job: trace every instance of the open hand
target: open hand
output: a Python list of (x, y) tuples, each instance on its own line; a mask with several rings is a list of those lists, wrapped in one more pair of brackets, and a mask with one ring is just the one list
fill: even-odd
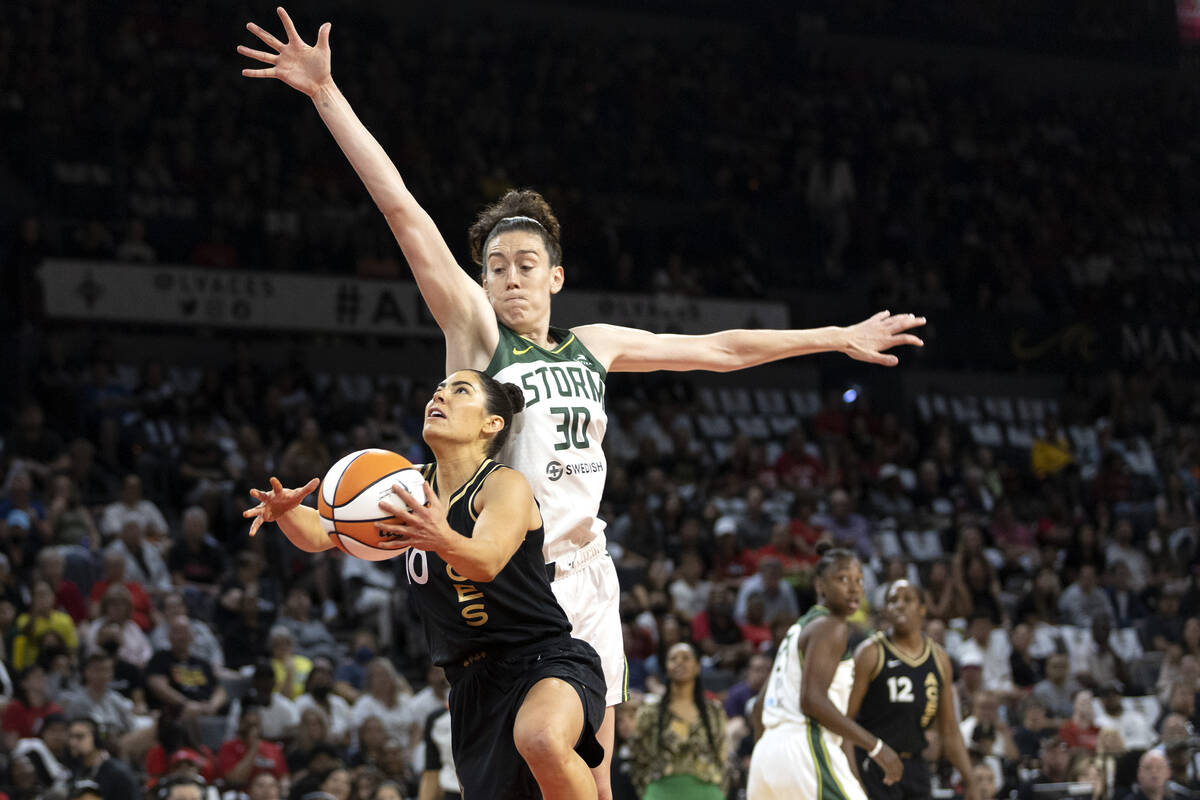
[(270, 477), (271, 490), (265, 492), (257, 489), (251, 489), (249, 493), (260, 504), (243, 512), (243, 517), (253, 519), (249, 532), (249, 536), (254, 536), (263, 523), (276, 521), (280, 517), (300, 505), (304, 498), (316, 489), (321, 480), (314, 478), (299, 489), (285, 489), (276, 477)]
[(870, 318), (845, 329), (848, 336), (848, 341), (842, 352), (854, 359), (885, 366), (894, 366), (899, 363), (899, 357), (883, 352), (899, 345), (923, 346), (923, 341), (916, 336), (905, 332), (926, 324), (926, 319), (912, 314), (903, 314), (893, 315), (887, 310), (876, 313)]
[(247, 23), (247, 29), (276, 53), (258, 50), (241, 45), (237, 46), (237, 53), (272, 66), (265, 68), (241, 70), (243, 76), (253, 78), (277, 78), (293, 88), (311, 97), (324, 85), (331, 81), (331, 54), (329, 45), (330, 23), (326, 22), (320, 27), (315, 46), (310, 46), (301, 39), (284, 7), (278, 7), (277, 12), (282, 22), (287, 40), (286, 44), (253, 22)]
[(376, 523), (376, 527), (392, 535), (396, 538), (376, 545), (385, 549), (400, 549), (411, 547), (421, 550), (437, 552), (442, 549), (448, 538), (459, 535), (448, 526), (445, 506), (426, 480), (423, 485), (427, 505), (423, 505), (398, 482), (393, 484), (392, 489), (398, 500), (384, 499), (379, 502), (380, 509), (396, 517), (397, 523)]

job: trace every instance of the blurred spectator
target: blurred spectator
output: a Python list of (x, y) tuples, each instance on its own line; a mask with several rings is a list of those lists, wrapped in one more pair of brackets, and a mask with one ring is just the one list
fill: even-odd
[(152, 744), (154, 731), (149, 728), (144, 729), (143, 734), (135, 739), (127, 736), (135, 731), (135, 721), (132, 702), (110, 688), (114, 674), (112, 658), (106, 653), (97, 652), (87, 656), (83, 666), (83, 683), (78, 689), (65, 695), (61, 701), (69, 718), (88, 717), (97, 723), (107, 738), (115, 754), (123, 757), (140, 757)]
[(276, 689), (286, 697), (294, 700), (304, 693), (304, 688), (313, 667), (312, 660), (294, 652), (295, 639), (289, 628), (276, 624), (269, 630), (268, 645), (271, 662), (276, 674)]
[[(126, 578), (126, 569), (127, 561), (123, 553), (109, 550), (104, 552), (101, 577), (92, 584), (89, 600), (90, 612), (93, 617), (100, 616), (110, 619), (131, 620), (143, 631), (148, 632), (152, 629), (152, 620), (153, 604), (140, 583)], [(130, 610), (118, 609), (112, 606), (118, 602), (128, 602)], [(109, 590), (123, 588), (125, 592)]]
[(1042, 664), (1033, 657), (1030, 650), (1033, 642), (1032, 628), (1028, 625), (1023, 623), (1014, 626), (1010, 637), (1011, 651), (1009, 659), (1010, 670), (1014, 687), (1025, 690), (1031, 690), (1036, 683), (1042, 679), (1043, 675)]
[(874, 547), (871, 525), (865, 517), (853, 510), (850, 496), (845, 490), (835, 489), (828, 496), (828, 512), (812, 516), (811, 524), (830, 533), (837, 545), (844, 545), (857, 552), (862, 559), (866, 560), (871, 557)]
[[(960, 659), (966, 658), (968, 653), (976, 653), (983, 670), (982, 679), (984, 688), (1002, 695), (1010, 694), (1013, 689), (1013, 679), (1010, 660), (1012, 649), (1009, 636), (1005, 630), (996, 626), (990, 609), (976, 608), (971, 617), (968, 629), (968, 637), (957, 647), (953, 648), (954, 655)], [(968, 737), (964, 734), (964, 740), (969, 741)]]
[(100, 529), (106, 539), (119, 536), (128, 522), (138, 522), (142, 530), (153, 539), (162, 539), (168, 535), (168, 528), (165, 518), (157, 506), (143, 496), (141, 479), (136, 475), (131, 474), (124, 477), (121, 495), (119, 499), (105, 506), (100, 522)]
[(704, 610), (712, 584), (709, 580), (704, 580), (704, 564), (701, 556), (696, 550), (689, 550), (681, 554), (676, 571), (677, 578), (671, 583), (669, 589), (673, 606), (690, 618), (694, 617)]
[(243, 708), (238, 724), (236, 738), (223, 742), (217, 754), (216, 771), (229, 788), (245, 788), (258, 773), (268, 772), (281, 780), (289, 773), (282, 747), (262, 737), (260, 711), (256, 705), (248, 705)]
[(351, 659), (343, 660), (335, 669), (335, 691), (350, 702), (354, 701), (365, 685), (366, 667), (377, 653), (377, 643), (375, 634), (368, 630), (361, 629), (354, 632), (350, 649)]
[(173, 585), (182, 590), (196, 592), (203, 602), (216, 593), (225, 570), (225, 553), (214, 537), (209, 532), (208, 517), (203, 508), (192, 506), (184, 510), (182, 518), (182, 537), (171, 545), (167, 561)]
[(1020, 783), (1018, 791), (1018, 800), (1033, 800), (1036, 796), (1035, 787), (1039, 785), (1066, 782), (1069, 778), (1071, 753), (1069, 745), (1056, 735), (1042, 740), (1039, 756), (1039, 766)]
[(321, 752), (328, 752), (334, 761), (340, 758), (338, 751), (329, 738), (329, 720), (326, 714), (320, 707), (309, 706), (300, 710), (300, 722), (291, 741), (284, 752), (289, 770), (294, 775), (307, 768), (313, 756)]
[(38, 721), (37, 738), (25, 738), (18, 741), (11, 752), (11, 758), (27, 757), (38, 775), (38, 785), (45, 787), (60, 787), (70, 778), (70, 771), (65, 764), (69, 764), (68, 739), (68, 717), (58, 712), (47, 715)]
[(713, 585), (705, 611), (693, 618), (691, 626), (691, 638), (703, 655), (711, 660), (713, 664), (725, 669), (738, 669), (746, 662), (751, 650), (749, 643), (745, 641), (741, 630), (734, 617), (734, 593), (721, 585)]
[(190, 622), (186, 616), (180, 615), (169, 621), (169, 649), (156, 651), (146, 666), (146, 682), (151, 703), (156, 707), (169, 709), (186, 719), (214, 715), (225, 705), (227, 698), (225, 690), (218, 682), (212, 665), (190, 654), (191, 638)]
[(222, 671), (225, 666), (225, 658), (221, 645), (209, 626), (201, 620), (190, 617), (182, 595), (177, 592), (171, 592), (163, 598), (161, 621), (150, 633), (149, 640), (153, 651), (169, 649), (169, 635), (170, 621), (181, 616), (188, 618), (191, 634), (191, 644), (188, 652), (213, 665), (214, 669)]
[(1137, 781), (1131, 792), (1126, 796), (1126, 800), (1165, 800), (1173, 795), (1167, 793), (1167, 786), (1170, 776), (1169, 765), (1165, 756), (1157, 751), (1151, 750), (1143, 754), (1138, 762)]
[(1134, 545), (1134, 525), (1128, 517), (1118, 517), (1113, 528), (1113, 539), (1108, 545), (1105, 551), (1106, 560), (1110, 565), (1123, 564), (1128, 571), (1128, 584), (1131, 591), (1141, 593), (1145, 588), (1150, 576), (1150, 565), (1146, 554)]
[(1146, 619), (1141, 629), (1145, 648), (1149, 650), (1169, 651), (1171, 645), (1180, 642), (1182, 638), (1184, 620), (1180, 614), (1180, 601), (1182, 593), (1178, 587), (1168, 584), (1161, 588), (1158, 594), (1157, 606)]
[(763, 603), (764, 619), (771, 619), (782, 614), (794, 618), (799, 617), (799, 608), (794, 589), (782, 577), (782, 564), (776, 556), (766, 556), (759, 562), (759, 570), (741, 583), (738, 590), (734, 612), (734, 618), (740, 623), (746, 623), (746, 611), (749, 598), (752, 594), (760, 595)]
[(725, 734), (726, 718), (718, 701), (705, 699), (699, 680), (700, 665), (697, 653), (690, 644), (680, 643), (671, 648), (667, 656), (667, 690), (660, 699), (645, 703), (638, 711), (632, 748), (632, 776), (634, 785), (644, 797), (664, 797), (682, 794), (690, 797), (710, 799), (724, 797), (727, 753)]
[(266, 645), (273, 621), (260, 599), (255, 588), (252, 587), (227, 594), (236, 596), (240, 607), (238, 615), (221, 626), (223, 651), (226, 655), (226, 663), (229, 668), (239, 669), (253, 663), (261, 655), (267, 655)]
[(280, 742), (290, 738), (300, 719), (298, 705), (275, 690), (275, 673), (269, 661), (261, 658), (255, 665), (248, 691), (242, 697), (234, 699), (229, 708), (227, 715), (226, 740), (235, 737), (243, 709), (252, 706), (258, 709), (262, 736), (269, 741)]
[(448, 701), (449, 683), (445, 675), (445, 671), (442, 667), (432, 664), (427, 667), (425, 675), (426, 686), (412, 696), (409, 702), (410, 714), (415, 721), (427, 720), (430, 714), (437, 713), (445, 709)]
[(1084, 563), (1080, 565), (1077, 579), (1065, 589), (1059, 600), (1059, 610), (1063, 617), (1073, 621), (1079, 625), (1090, 626), (1094, 617), (1100, 615), (1112, 618), (1114, 614), (1109, 598), (1099, 586), (1096, 567), (1090, 563)]
[(312, 602), (308, 592), (299, 587), (295, 587), (287, 592), (285, 603), (275, 624), (286, 628), (293, 636), (297, 654), (311, 658), (322, 656), (336, 660), (339, 654), (336, 641), (323, 622), (310, 618)]
[(1040, 480), (1055, 476), (1072, 463), (1073, 459), (1070, 444), (1065, 432), (1060, 427), (1056, 416), (1048, 416), (1043, 421), (1044, 430), (1034, 437), (1031, 452), (1031, 465), (1034, 476)]
[(992, 743), (991, 748), (982, 752), (986, 755), (991, 755), (1003, 760), (1016, 761), (1019, 755), (1010, 726), (999, 714), (1000, 706), (997, 694), (993, 691), (985, 689), (976, 693), (972, 702), (972, 713), (959, 724), (965, 742), (972, 742), (975, 738), (976, 731), (981, 729), (989, 733)]
[(1114, 622), (1118, 628), (1130, 628), (1140, 625), (1149, 613), (1142, 599), (1142, 592), (1134, 589), (1131, 584), (1131, 569), (1122, 556), (1115, 557), (1111, 554), (1107, 556), (1109, 566), (1104, 588), (1108, 595), (1115, 614)]
[(92, 720), (86, 717), (71, 721), (68, 733), (68, 744), (75, 766), (73, 777), (75, 781), (86, 780), (94, 781), (98, 787), (101, 800), (125, 800), (138, 796), (138, 786), (130, 769), (120, 759), (111, 757), (107, 750), (99, 726)]
[(1071, 718), (1059, 729), (1059, 737), (1073, 749), (1082, 749), (1095, 752), (1100, 729), (1095, 723), (1093, 703), (1095, 698), (1091, 691), (1085, 689), (1078, 692), (1074, 698)]
[(19, 739), (33, 737), (39, 721), (51, 714), (63, 712), (61, 707), (49, 699), (46, 690), (46, 670), (42, 667), (34, 663), (22, 671), (17, 678), (12, 699), (6, 704), (0, 717), (0, 728), (4, 732), (5, 750), (11, 750)]
[(1057, 726), (1048, 719), (1045, 705), (1034, 695), (1028, 695), (1019, 706), (1019, 712), (1021, 716), (1021, 724), (1013, 731), (1013, 737), (1023, 764), (1033, 763), (1039, 756), (1043, 740), (1057, 736)]
[(51, 490), (47, 505), (47, 515), (46, 520), (51, 542), (61, 546), (81, 546), (94, 549), (99, 546), (100, 536), (90, 510), (84, 505), (83, 500), (73, 480), (68, 475), (60, 474), (54, 477), (51, 483)]
[(1150, 747), (1156, 739), (1152, 721), (1137, 709), (1125, 707), (1122, 696), (1116, 685), (1110, 683), (1101, 687), (1099, 695), (1103, 710), (1095, 716), (1095, 724), (1102, 730), (1111, 728), (1117, 730), (1126, 746), (1132, 750), (1141, 750)]
[(88, 652), (104, 652), (114, 660), (114, 678), (110, 687), (133, 702), (135, 712), (144, 715), (147, 711), (144, 687), (144, 674), (142, 668), (136, 664), (127, 660), (121, 653), (123, 646), (123, 627), (117, 622), (110, 621), (95, 625), (89, 630), (89, 634), (94, 637), (94, 646), (89, 646)]
[[(325, 715), (327, 729), (326, 738), (330, 741), (344, 745), (349, 742), (354, 731), (357, 726), (355, 716), (349, 703), (340, 695), (334, 691), (333, 669), (330, 660), (319, 656), (313, 662), (305, 684), (305, 693), (296, 698), (295, 705), (297, 712), (301, 714), (310, 707), (317, 707)], [(360, 700), (365, 693), (358, 696)]]
[(55, 590), (46, 580), (36, 579), (32, 585), (29, 611), (18, 616), (16, 620), (17, 635), (13, 641), (11, 665), (18, 670), (23, 670), (37, 661), (43, 637), (50, 632), (56, 634), (68, 651), (74, 652), (79, 646), (78, 636), (74, 623), (69, 615), (55, 608)]
[(105, 552), (123, 555), (126, 563), (125, 574), (127, 579), (138, 583), (153, 597), (171, 590), (172, 586), (169, 572), (161, 554), (155, 546), (145, 540), (143, 526), (136, 519), (127, 519), (124, 524), (117, 539), (107, 546)]
[(727, 718), (731, 721), (736, 718), (744, 718), (748, 712), (748, 705), (755, 697), (765, 684), (769, 676), (773, 661), (770, 657), (762, 653), (756, 653), (750, 657), (742, 680), (730, 687), (726, 693), (723, 705)]
[(149, 639), (132, 617), (131, 593), (125, 585), (115, 582), (105, 590), (100, 606), (100, 615), (90, 624), (85, 635), (85, 642), (89, 651), (96, 642), (100, 631), (110, 624), (118, 626), (120, 631), (119, 657), (139, 667), (145, 667), (154, 652)]
[(1078, 689), (1071, 676), (1069, 656), (1064, 653), (1056, 653), (1047, 660), (1046, 669), (1046, 678), (1034, 686), (1033, 693), (1041, 702), (1052, 720), (1058, 720), (1057, 724), (1061, 725), (1072, 716), (1074, 709), (1073, 699)]
[(410, 710), (411, 690), (406, 682), (398, 675), (390, 660), (378, 657), (368, 664), (365, 690), (352, 707), (353, 724), (356, 728), (367, 717), (378, 717), (383, 723), (389, 739), (397, 739), (408, 749), (417, 739), (423, 726), (422, 719), (415, 718)]
[(61, 551), (55, 547), (46, 547), (39, 551), (37, 561), (39, 576), (55, 589), (55, 607), (63, 610), (71, 617), (73, 622), (77, 624), (87, 619), (87, 610), (81, 592), (76, 584), (65, 577), (65, 559)]

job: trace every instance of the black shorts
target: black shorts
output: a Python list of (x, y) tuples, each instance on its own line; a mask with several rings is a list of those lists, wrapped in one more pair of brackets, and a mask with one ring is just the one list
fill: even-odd
[(600, 765), (604, 752), (595, 736), (605, 713), (605, 682), (597, 653), (589, 644), (566, 634), (559, 638), (511, 649), (496, 657), (484, 657), (465, 667), (455, 663), (444, 668), (451, 686), (449, 694), (453, 757), (465, 800), (542, 798), (532, 773), (515, 746), (513, 731), (515, 718), (529, 690), (542, 679), (559, 678), (574, 687), (583, 705), (584, 727), (575, 749), (590, 768)]
[(928, 800), (931, 796), (931, 780), (927, 764), (920, 758), (903, 758), (903, 771), (901, 779), (895, 784), (888, 786), (883, 783), (884, 772), (876, 762), (868, 757), (865, 751), (856, 748), (859, 775), (869, 800)]

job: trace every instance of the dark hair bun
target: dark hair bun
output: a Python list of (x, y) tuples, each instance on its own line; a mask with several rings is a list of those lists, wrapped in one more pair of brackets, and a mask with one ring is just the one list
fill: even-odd
[(520, 413), (525, 407), (525, 397), (522, 389), (514, 384), (510, 383), (503, 383), (501, 386), (511, 405), (513, 414)]
[(834, 549), (834, 544), (827, 540), (819, 540), (815, 546), (815, 552), (818, 557), (824, 556), (830, 550)]

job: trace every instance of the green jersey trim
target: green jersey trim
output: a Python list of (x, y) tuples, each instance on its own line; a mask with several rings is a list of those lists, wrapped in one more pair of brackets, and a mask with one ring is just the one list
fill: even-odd
[(488, 375), (494, 375), (511, 365), (525, 362), (585, 360), (592, 369), (599, 373), (601, 380), (606, 380), (607, 371), (598, 360), (577, 338), (573, 332), (568, 329), (550, 327), (549, 332), (553, 339), (559, 343), (552, 349), (545, 348), (521, 336), (511, 329), (498, 322), (499, 340), (495, 351), (485, 371)]

